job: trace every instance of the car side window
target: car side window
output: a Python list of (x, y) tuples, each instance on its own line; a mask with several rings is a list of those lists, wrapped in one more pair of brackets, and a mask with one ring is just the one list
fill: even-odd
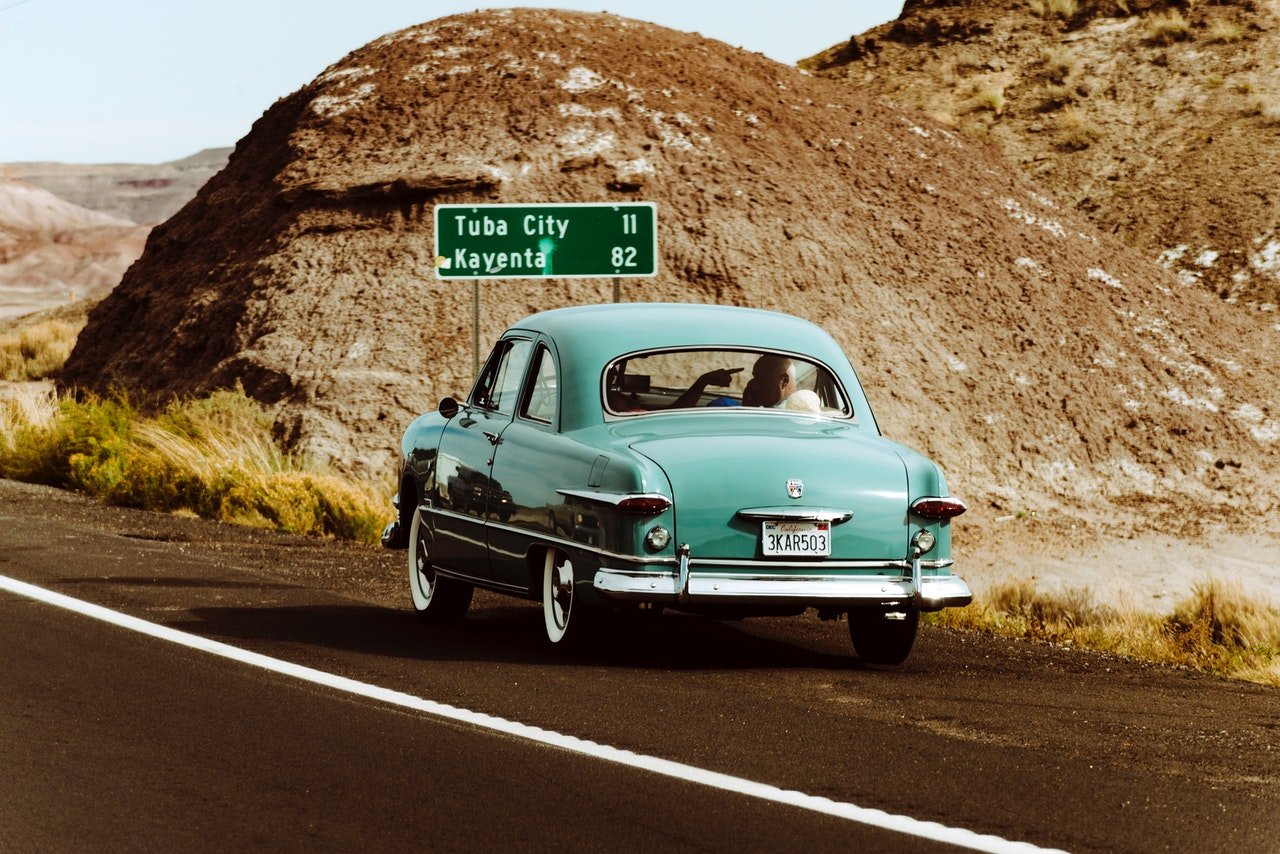
[(521, 383), (529, 360), (532, 342), (527, 339), (508, 339), (499, 343), (478, 380), (472, 396), (472, 403), (477, 406), (506, 414), (514, 413)]
[(531, 374), (531, 382), (521, 414), (526, 418), (546, 423), (552, 423), (555, 417), (558, 385), (555, 361), (547, 347), (540, 346), (534, 356), (534, 368)]

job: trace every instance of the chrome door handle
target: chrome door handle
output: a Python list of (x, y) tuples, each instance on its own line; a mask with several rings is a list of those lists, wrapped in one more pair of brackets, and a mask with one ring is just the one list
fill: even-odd
[(490, 444), (496, 446), (500, 441), (500, 434), (488, 431), (482, 431), (483, 434), (488, 440)]

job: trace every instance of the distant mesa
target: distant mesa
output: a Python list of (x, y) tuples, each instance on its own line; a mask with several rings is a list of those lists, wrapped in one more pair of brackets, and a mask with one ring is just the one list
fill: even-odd
[(82, 299), (104, 296), (119, 282), (126, 268), (142, 254), (148, 228), (109, 214), (80, 207), (17, 178), (9, 167), (0, 166), (0, 320)]
[(215, 148), (205, 150), (180, 160), (157, 164), (73, 164), (46, 162), (16, 163), (7, 165), (16, 177), (82, 207), (107, 213), (139, 224), (154, 225), (169, 218), (191, 199), (205, 182), (225, 166), (232, 148)]
[(137, 189), (164, 189), (173, 186), (175, 182), (172, 178), (149, 178), (147, 179), (124, 179), (117, 181), (117, 185)]
[(104, 164), (18, 163), (0, 165), (0, 319), (19, 316), (76, 300), (101, 298), (119, 283), (126, 269), (140, 256), (151, 226), (171, 216), (195, 195), (200, 186), (224, 166), (231, 149), (210, 149), (178, 161), (160, 164)]

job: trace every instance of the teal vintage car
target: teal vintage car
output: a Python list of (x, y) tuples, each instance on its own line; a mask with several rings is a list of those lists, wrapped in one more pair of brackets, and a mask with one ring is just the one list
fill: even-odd
[(935, 462), (882, 436), (850, 362), (833, 339), (812, 323), (780, 313), (733, 307), (672, 304), (614, 304), (554, 310), (529, 316), (502, 334), (465, 402), (449, 398), (411, 423), (403, 436), (396, 519), (383, 534), (384, 546), (407, 549), (409, 585), (414, 608), (432, 622), (463, 618), (476, 586), (542, 602), (546, 640), (567, 646), (600, 621), (623, 609), (674, 609), (721, 618), (801, 614), (812, 607), (822, 619), (846, 617), (853, 646), (862, 661), (900, 664), (913, 648), (920, 612), (968, 604), (971, 590), (952, 570), (950, 520), (964, 511)]

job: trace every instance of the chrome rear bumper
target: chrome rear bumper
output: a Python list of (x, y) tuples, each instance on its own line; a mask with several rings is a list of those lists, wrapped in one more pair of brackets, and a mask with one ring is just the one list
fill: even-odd
[(970, 604), (973, 597), (968, 585), (958, 576), (922, 576), (918, 588), (909, 579), (879, 576), (791, 575), (694, 571), (688, 573), (683, 596), (679, 572), (602, 568), (594, 576), (594, 590), (604, 598), (620, 601), (647, 602), (706, 602), (777, 604), (811, 602), (816, 606), (847, 605), (851, 607), (913, 603), (922, 611), (933, 611)]

